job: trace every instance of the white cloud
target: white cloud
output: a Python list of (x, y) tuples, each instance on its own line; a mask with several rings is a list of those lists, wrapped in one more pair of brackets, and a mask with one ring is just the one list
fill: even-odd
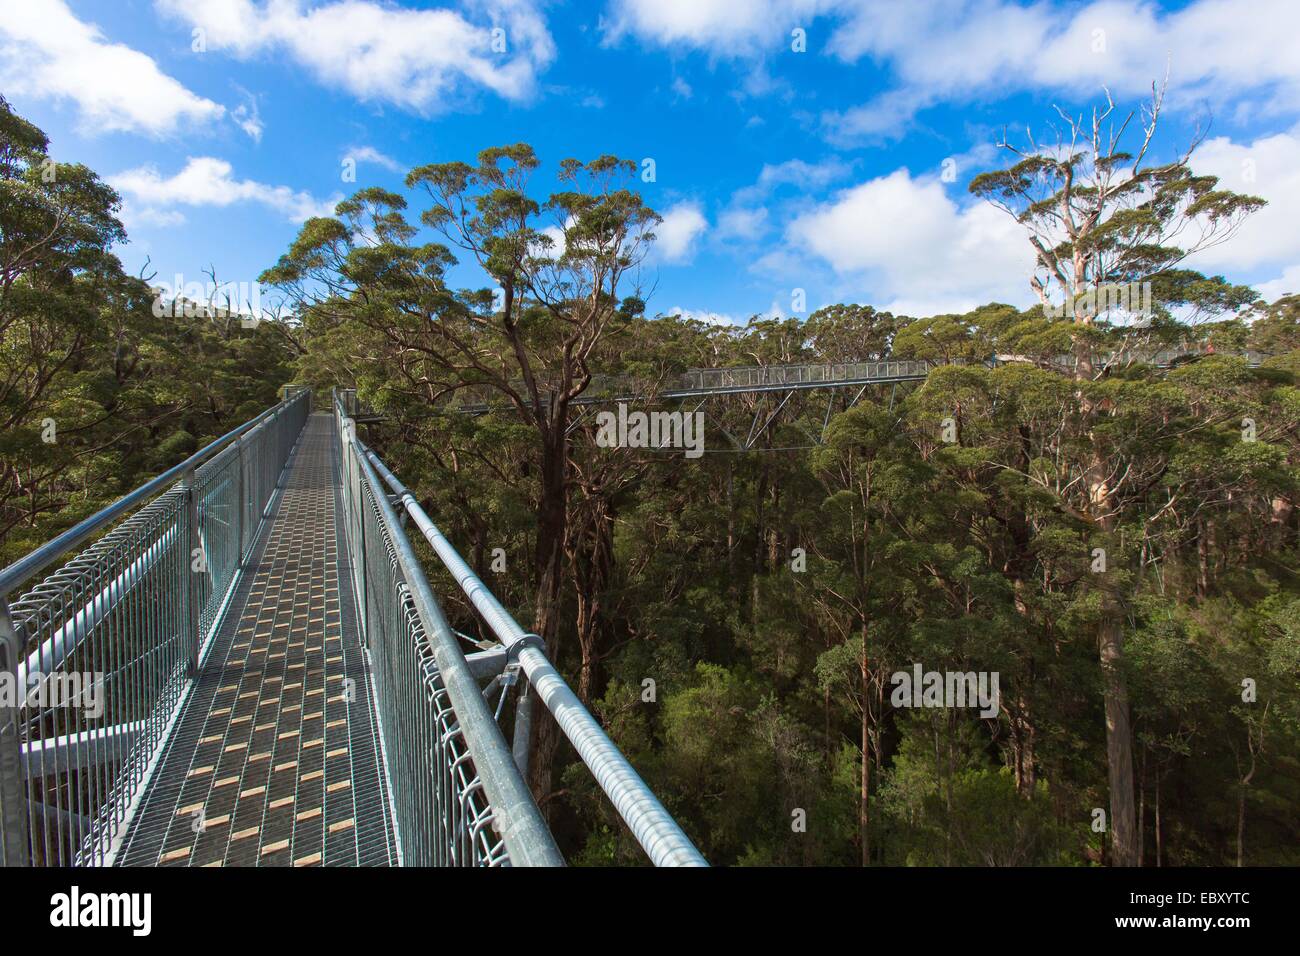
[(788, 317), (788, 314), (778, 299), (773, 299), (767, 311), (762, 313), (759, 313), (757, 317), (761, 319), (768, 319), (780, 321)]
[(1163, 12), (1146, 0), (1100, 0), (1081, 7), (1024, 6), (1002, 0), (966, 4), (957, 11), (939, 6), (857, 3), (857, 13), (832, 36), (831, 50), (847, 62), (866, 56), (891, 65), (898, 85), (859, 108), (823, 117), (831, 136), (841, 140), (899, 134), (917, 111), (941, 101), (968, 102), (990, 92), (1041, 89), (1088, 96), (1099, 95), (1104, 84), (1117, 98), (1141, 97), (1169, 71), (1171, 106), (1210, 105), (1235, 109), (1243, 92), (1261, 95), (1269, 110), (1300, 111), (1300, 6), (1288, 0), (1254, 0), (1247, 15), (1233, 0), (1199, 0), (1177, 11)]
[(244, 95), (245, 102), (234, 109), (232, 113), (232, 118), (241, 129), (253, 140), (260, 143), (264, 128), (256, 96), (240, 87), (240, 92)]
[(794, 186), (801, 196), (824, 189), (829, 184), (848, 175), (852, 171), (849, 164), (835, 157), (819, 162), (810, 162), (798, 158), (775, 164), (764, 164), (754, 184), (737, 190), (732, 194), (729, 205), (719, 216), (714, 236), (719, 239), (738, 239), (759, 240), (766, 231), (770, 215), (769, 200), (772, 194), (784, 186)]
[(232, 167), (229, 162), (211, 157), (190, 157), (181, 171), (170, 177), (163, 177), (155, 166), (143, 166), (108, 177), (108, 182), (126, 197), (125, 219), (139, 223), (173, 225), (182, 220), (176, 207), (225, 207), (236, 203), (253, 202), (274, 210), (292, 222), (301, 222), (313, 216), (329, 216), (340, 197), (336, 196), (328, 200), (317, 200), (305, 191), (296, 191), (286, 186), (271, 186), (251, 180), (238, 180), (232, 177)]
[(775, 164), (764, 164), (754, 184), (737, 190), (732, 194), (731, 205), (734, 209), (762, 204), (782, 186), (793, 186), (804, 195), (822, 190), (831, 183), (848, 175), (851, 171), (850, 165), (836, 157), (831, 157), (821, 163), (813, 163), (798, 158)]
[[(1300, 5), (1291, 0), (1196, 0), (1168, 12), (1150, 0), (1096, 0), (1088, 4), (981, 0), (932, 3), (860, 0), (611, 0), (604, 26), (606, 43), (630, 36), (655, 47), (701, 50), (716, 59), (749, 59), (787, 51), (792, 27), (808, 29), (810, 55), (829, 54), (851, 64), (865, 58), (890, 71), (896, 83), (860, 107), (823, 116), (827, 134), (836, 141), (899, 136), (918, 111), (942, 101), (969, 102), (988, 94), (1038, 89), (1096, 96), (1104, 83), (1118, 97), (1141, 96), (1170, 69), (1171, 105), (1209, 104), (1235, 111), (1300, 112)], [(782, 90), (761, 80), (767, 75), (761, 63), (748, 62), (741, 81), (749, 96)], [(1240, 104), (1246, 91), (1260, 107)]]
[[(558, 259), (564, 255), (567, 250), (567, 237), (565, 229), (557, 225), (550, 225), (542, 228), (540, 232), (551, 240), (549, 247), (540, 243), (536, 244), (535, 255), (542, 256), (552, 259)], [(572, 224), (573, 220), (569, 219), (568, 226)]]
[(706, 230), (708, 223), (698, 204), (693, 202), (681, 202), (662, 213), (663, 220), (654, 230), (656, 236), (655, 249), (659, 260), (666, 263), (681, 263), (687, 261), (693, 252), (697, 238)]
[(756, 187), (764, 192), (781, 185), (794, 185), (805, 190), (819, 189), (847, 175), (851, 170), (850, 165), (836, 157), (831, 157), (819, 163), (812, 163), (799, 159), (793, 159), (777, 164), (765, 164), (760, 173)]
[(850, 291), (866, 294), (885, 308), (923, 315), (941, 311), (963, 311), (995, 299), (1028, 306), (1034, 300), (1027, 284), (1034, 264), (1031, 249), (1022, 228), (1004, 213), (982, 202), (961, 207), (951, 200), (935, 178), (915, 179), (903, 168), (889, 175), (873, 179), (843, 191), (793, 220), (786, 229), (786, 240), (794, 247), (825, 262)]
[(406, 9), (372, 0), (338, 0), (309, 6), (302, 0), (155, 0), (159, 10), (203, 30), (208, 50), (223, 50), (241, 59), (261, 55), (285, 55), (311, 71), (324, 84), (341, 87), (363, 101), (383, 101), (426, 113), (445, 109), (469, 89), (481, 87), (508, 99), (521, 100), (533, 94), (537, 77), (555, 58), (555, 44), (533, 0), (477, 0), (466, 5), (466, 14), (452, 9)]
[(786, 246), (778, 246), (760, 256), (749, 265), (748, 271), (755, 275), (773, 281), (788, 279), (801, 282), (815, 267), (802, 251), (797, 252)]
[(132, 200), (124, 200), (120, 213), (120, 219), (126, 224), (132, 227), (145, 226), (164, 228), (182, 225), (185, 221), (185, 215), (178, 210), (149, 207), (138, 207)]
[[(866, 295), (890, 311), (919, 315), (964, 311), (994, 299), (1024, 306), (1034, 303), (1028, 284), (1033, 263), (1025, 233), (1008, 215), (982, 202), (960, 205), (948, 196), (935, 176), (915, 178), (903, 169), (844, 191), (792, 220), (786, 230), (788, 250), (776, 250), (756, 264), (786, 274), (801, 267), (797, 255), (813, 256), (831, 268), (846, 296)], [(1258, 195), (1269, 201), (1228, 241), (1190, 257), (1187, 266), (1209, 272), (1221, 272), (1231, 281), (1242, 282), (1252, 273), (1278, 276), (1256, 286), (1267, 300), (1300, 288), (1300, 231), (1293, 226), (1300, 218), (1300, 133), (1299, 129), (1240, 144), (1222, 136), (1206, 141), (1191, 157), (1193, 172), (1218, 176), (1221, 188)]]
[(1218, 176), (1220, 188), (1261, 196), (1269, 205), (1250, 216), (1230, 240), (1194, 256), (1188, 263), (1199, 270), (1255, 270), (1267, 267), (1288, 267), (1300, 262), (1300, 230), (1295, 226), (1300, 220), (1300, 127), (1292, 132), (1263, 137), (1247, 144), (1236, 144), (1224, 136), (1208, 140), (1191, 156), (1193, 172)]
[(706, 310), (689, 310), (675, 305), (665, 314), (675, 316), (679, 316), (686, 319), (698, 321), (708, 325), (721, 326), (734, 326), (739, 324), (738, 320), (732, 315)]
[(964, 191), (970, 179), (979, 172), (1004, 165), (1002, 161), (1004, 152), (991, 140), (975, 141), (967, 150), (941, 159), (939, 167), (941, 175), (951, 169), (951, 176), (949, 183)]
[(380, 166), (394, 173), (406, 173), (406, 168), (401, 163), (372, 146), (364, 145), (350, 148), (344, 155), (345, 159), (353, 159), (357, 164), (368, 163)]
[(703, 48), (722, 56), (748, 55), (770, 47), (782, 37), (788, 37), (790, 23), (801, 16), (807, 17), (819, 9), (834, 5), (820, 0), (777, 0), (773, 2), (757, 2), (742, 0), (611, 0), (608, 16), (602, 22), (606, 43), (616, 43), (628, 34), (650, 43), (667, 47), (681, 46)]
[(1300, 293), (1300, 266), (1290, 266), (1276, 279), (1256, 284), (1255, 288), (1266, 302), (1273, 302), (1285, 295)]
[(225, 107), (194, 93), (163, 72), (151, 57), (118, 43), (108, 42), (98, 27), (77, 19), (63, 0), (0, 0), (0, 81), (7, 93), (73, 101), (77, 106), (80, 125), (87, 133), (134, 131), (157, 137), (173, 134), (187, 127), (215, 122), (225, 115)]
[(719, 215), (714, 235), (720, 239), (737, 239), (754, 240), (758, 238), (767, 230), (768, 209), (760, 207), (755, 208), (735, 207), (726, 210)]
[(842, 146), (852, 145), (861, 140), (899, 138), (914, 115), (920, 110), (932, 104), (935, 98), (920, 89), (889, 90), (881, 94), (867, 104), (842, 112), (830, 112), (823, 114), (822, 119), (829, 141)]

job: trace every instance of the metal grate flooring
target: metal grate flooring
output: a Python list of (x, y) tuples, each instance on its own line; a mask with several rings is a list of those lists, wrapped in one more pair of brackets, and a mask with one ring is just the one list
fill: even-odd
[(348, 554), (338, 515), (335, 435), (328, 413), (311, 414), (289, 466), (283, 493), (263, 529), (234, 599), (115, 857), (118, 865), (395, 865), (397, 861), (391, 811), (384, 783), (370, 681), (357, 630), (354, 603), (347, 582)]

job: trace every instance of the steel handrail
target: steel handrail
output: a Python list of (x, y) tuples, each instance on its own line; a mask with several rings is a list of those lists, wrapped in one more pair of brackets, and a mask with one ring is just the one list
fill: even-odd
[(525, 632), (434, 524), (410, 492), (373, 451), (354, 438), (364, 457), (392, 490), (434, 550), (506, 650), (506, 656), (517, 660), (525, 675), (652, 862), (657, 866), (708, 866), (705, 859), (550, 662), (538, 637)]
[[(459, 731), (464, 739), (493, 812), (495, 825), (503, 840), (511, 865), (534, 866), (564, 866), (564, 861), (545, 822), (533, 800), (470, 667), (429, 586), (419, 562), (361, 442), (355, 436), (355, 421), (346, 415), (342, 404), (336, 395), (335, 412), (345, 455), (355, 462), (377, 508), (455, 714)], [(357, 562), (366, 560), (364, 549), (355, 547), (356, 542), (349, 542)], [(366, 600), (364, 593), (357, 593), (359, 603)]]
[[(69, 865), (110, 864), (115, 860), (181, 706), (191, 690), (202, 653), (227, 610), (310, 408), (310, 392), (301, 389), (3, 571), (4, 588), (13, 590), (56, 561), (62, 562), (11, 603), (0, 589), (0, 667), (16, 686), (94, 686), (98, 701), (27, 695), (12, 706), (0, 706), (0, 856), (6, 864)], [(76, 547), (101, 529), (106, 532), (82, 551)]]

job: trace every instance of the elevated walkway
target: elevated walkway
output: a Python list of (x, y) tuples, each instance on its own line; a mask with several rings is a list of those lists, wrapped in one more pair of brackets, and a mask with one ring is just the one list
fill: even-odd
[(351, 592), (339, 570), (351, 564), (338, 518), (337, 442), (328, 413), (312, 414), (287, 467), (282, 494), (275, 502), (225, 620), (200, 664), (198, 676), (126, 838), (117, 862), (127, 865), (385, 865), (397, 863), (392, 818), (384, 784), (370, 680), (360, 640)]
[[(564, 861), (525, 781), (536, 703), (547, 709), (654, 865), (706, 865), (697, 850), (550, 663), (540, 638), (524, 631), (472, 571), (383, 461), (356, 437), (352, 393), (339, 392), (330, 412), (310, 413), (311, 394), (295, 388), (277, 405), (0, 572), (0, 685), (40, 690), (19, 699), (0, 695), (0, 863), (7, 865), (311, 866), (316, 865), (563, 865)], [(489, 646), (466, 646), (447, 622), (407, 536), (407, 518), (431, 546), (497, 640)]]

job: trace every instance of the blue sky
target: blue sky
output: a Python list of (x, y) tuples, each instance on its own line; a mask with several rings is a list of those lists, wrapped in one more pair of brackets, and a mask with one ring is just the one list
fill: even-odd
[[(1157, 154), (1170, 157), (1202, 126), (1211, 125), (1192, 167), (1271, 202), (1231, 243), (1203, 253), (1194, 265), (1256, 286), (1269, 299), (1300, 288), (1300, 7), (1290, 0), (1066, 3), (977, 0), (927, 4), (847, 0), (681, 0), (394, 2), (370, 0), (0, 0), (0, 94), (49, 134), (57, 159), (85, 162), (120, 189), (131, 242), (119, 251), (132, 272), (149, 259), (160, 280), (202, 280), (210, 264), (227, 283), (251, 283), (287, 247), (302, 221), (362, 185), (397, 189), (410, 165), (472, 157), (485, 146), (526, 140), (548, 164), (609, 153), (655, 164), (655, 181), (639, 184), (647, 201), (666, 218), (645, 277), (652, 313), (679, 310), (725, 322), (792, 310), (794, 289), (804, 289), (808, 311), (833, 301), (862, 302), (915, 315), (962, 309), (995, 299), (1028, 306), (1028, 245), (1013, 221), (965, 193), (971, 175), (1006, 162), (994, 145), (1004, 126), (1020, 138), (1026, 123), (1042, 136), (1058, 105), (1073, 114), (1100, 100), (1107, 86), (1122, 109), (1136, 106), (1168, 69), (1169, 89)], [(356, 160), (356, 183), (342, 181), (343, 162)], [(464, 285), (483, 283), (466, 268), (455, 276)]]

